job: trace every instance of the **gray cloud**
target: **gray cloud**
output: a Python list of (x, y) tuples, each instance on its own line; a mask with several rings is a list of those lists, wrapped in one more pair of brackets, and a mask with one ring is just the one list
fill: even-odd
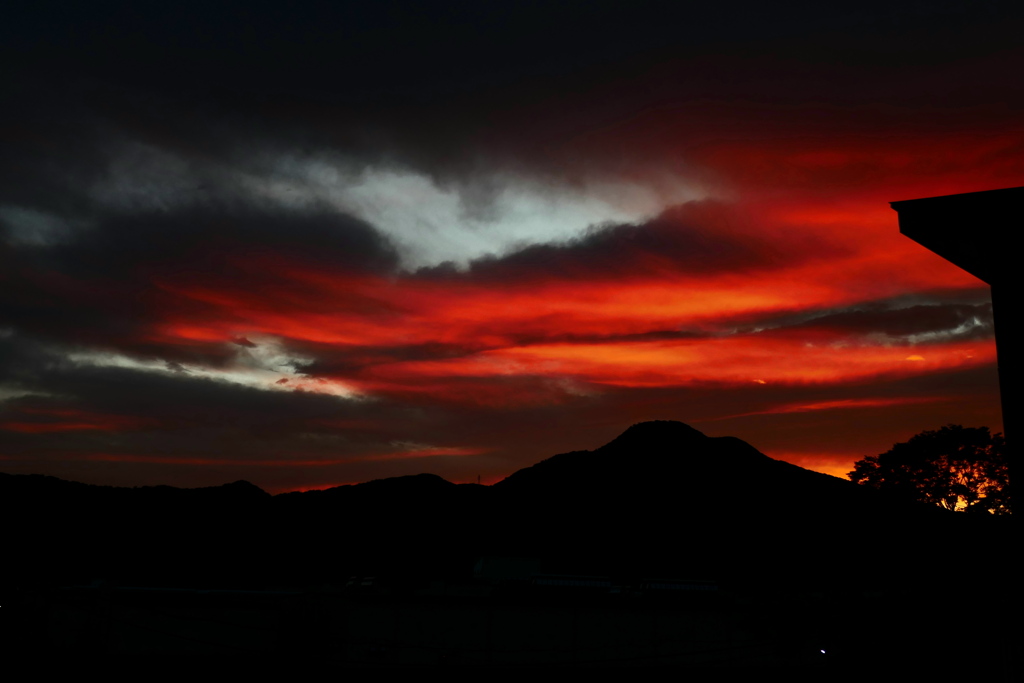
[(714, 200), (688, 202), (671, 208), (651, 220), (636, 223), (596, 225), (581, 236), (558, 244), (528, 246), (503, 256), (485, 257), (472, 262), (467, 273), (460, 274), (449, 264), (437, 268), (420, 270), (418, 276), (426, 278), (458, 278), (492, 284), (540, 279), (548, 280), (611, 281), (622, 279), (647, 279), (661, 275), (681, 273), (695, 275), (770, 269), (791, 266), (812, 254), (817, 258), (842, 255), (842, 248), (824, 241), (807, 250), (807, 255), (789, 253), (764, 236), (729, 204)]
[(990, 339), (994, 336), (992, 306), (987, 288), (955, 292), (924, 292), (877, 301), (869, 301), (838, 309), (806, 310), (793, 314), (771, 317), (755, 321), (742, 321), (729, 331), (733, 333), (749, 334), (781, 329), (826, 331), (865, 343), (882, 344), (925, 344)]

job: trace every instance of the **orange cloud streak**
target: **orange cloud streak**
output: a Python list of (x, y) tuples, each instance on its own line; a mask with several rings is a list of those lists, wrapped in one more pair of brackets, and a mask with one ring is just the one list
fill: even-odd
[[(202, 307), (193, 317), (158, 322), (150, 339), (170, 344), (222, 344), (238, 337), (266, 335), (343, 350), (358, 347), (356, 369), (336, 378), (369, 393), (461, 392), (442, 378), (530, 375), (628, 387), (679, 386), (694, 383), (839, 383), (881, 377), (914, 375), (995, 362), (992, 342), (919, 347), (867, 345), (853, 339), (815, 338), (814, 333), (742, 335), (728, 334), (735, 321), (848, 305), (928, 289), (977, 288), (978, 280), (895, 233), (896, 215), (885, 207), (810, 202), (803, 206), (766, 202), (746, 230), (771, 235), (781, 254), (793, 253), (792, 265), (695, 274), (663, 264), (653, 272), (608, 279), (595, 272), (581, 278), (537, 277), (535, 271), (483, 286), (470, 277), (386, 277), (337, 273), (266, 255), (245, 261), (244, 267), (262, 273), (259, 288), (235, 281), (197, 283), (182, 277), (159, 285), (168, 293)], [(457, 357), (411, 361), (389, 358), (388, 348), (450, 344)], [(596, 343), (594, 339), (674, 330), (699, 331), (708, 336), (698, 339)], [(827, 258), (808, 258), (825, 243), (838, 252)], [(462, 393), (488, 405), (501, 397)], [(566, 336), (590, 338), (585, 342), (565, 341)], [(906, 362), (919, 354), (925, 361)]]
[(902, 406), (911, 404), (930, 403), (948, 400), (948, 397), (936, 396), (934, 397), (906, 397), (850, 399), (783, 404), (763, 410), (722, 416), (704, 420), (706, 422), (758, 415), (802, 413), (823, 410), (835, 410)]
[(723, 338), (604, 344), (554, 344), (493, 350), (458, 359), (396, 363), (377, 370), (379, 375), (397, 380), (402, 378), (467, 376), (474, 377), (519, 375), (567, 376), (602, 384), (638, 387), (679, 386), (695, 383), (757, 384), (772, 383), (797, 384), (838, 383), (882, 377), (900, 377), (954, 368), (974, 367), (996, 361), (994, 345), (990, 343), (959, 343), (929, 347), (924, 361), (909, 363), (906, 357), (919, 346), (846, 346), (839, 344), (818, 345), (795, 336), (748, 335)]
[[(471, 346), (504, 346), (523, 336), (639, 334), (653, 330), (688, 328), (712, 329), (737, 317), (775, 314), (812, 308), (848, 305), (860, 301), (933, 288), (977, 287), (977, 280), (951, 265), (936, 264), (936, 257), (908, 242), (889, 254), (863, 253), (764, 272), (722, 273), (697, 277), (683, 273), (660, 273), (623, 282), (602, 280), (529, 282), (526, 286), (476, 286), (470, 281), (439, 281), (366, 277), (355, 284), (350, 276), (334, 278), (330, 273), (301, 270), (291, 264), (268, 262), (264, 269), (283, 282), (303, 281), (309, 288), (304, 307), (296, 309), (272, 296), (224, 283), (225, 290), (212, 295), (208, 288), (186, 285), (172, 287), (177, 296), (217, 306), (200, 317), (157, 324), (152, 340), (190, 345), (195, 342), (221, 343), (240, 335), (263, 334), (327, 345), (390, 346), (438, 343)], [(356, 290), (373, 290), (384, 312), (340, 307), (333, 298), (336, 292), (352, 285)]]

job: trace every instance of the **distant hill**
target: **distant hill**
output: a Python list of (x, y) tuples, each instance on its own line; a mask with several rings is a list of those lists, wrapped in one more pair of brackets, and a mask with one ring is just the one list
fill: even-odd
[(637, 424), (600, 449), (559, 454), (519, 471), (493, 486), (457, 485), (429, 473), (330, 489), (272, 496), (246, 481), (200, 489), (161, 487), (119, 488), (86, 485), (37, 475), (0, 475), (0, 507), (11, 526), (6, 582), (81, 582), (101, 578), (146, 584), (257, 586), (322, 583), (361, 573), (421, 577), (466, 575), (479, 555), (531, 556), (542, 560), (546, 571), (632, 575), (688, 575), (740, 582), (860, 583), (893, 580), (896, 575), (926, 577), (945, 562), (950, 544), (969, 537), (975, 545), (989, 532), (988, 520), (968, 520), (942, 510), (886, 500), (864, 487), (769, 458), (738, 438), (710, 438), (682, 422), (660, 421)]

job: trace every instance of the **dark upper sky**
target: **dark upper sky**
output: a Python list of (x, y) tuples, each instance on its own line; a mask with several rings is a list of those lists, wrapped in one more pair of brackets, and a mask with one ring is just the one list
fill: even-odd
[(1022, 9), (1015, 3), (612, 3), (199, 3), (32, 3), (0, 9), (0, 53), (4, 62), (0, 137), (0, 470), (45, 473), (94, 483), (207, 485), (244, 477), (274, 492), (432, 470), (455, 481), (492, 481), (554, 452), (599, 446), (640, 419), (681, 419), (712, 435), (735, 434), (775, 457), (841, 475), (860, 456), (949, 421), (1001, 429), (988, 292), (981, 283), (901, 236), (889, 201), (1024, 184)]

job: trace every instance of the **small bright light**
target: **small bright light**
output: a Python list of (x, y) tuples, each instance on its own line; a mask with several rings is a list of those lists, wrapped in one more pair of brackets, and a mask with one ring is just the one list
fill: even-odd
[(819, 651), (823, 654), (825, 654), (826, 651), (823, 649), (822, 649)]

